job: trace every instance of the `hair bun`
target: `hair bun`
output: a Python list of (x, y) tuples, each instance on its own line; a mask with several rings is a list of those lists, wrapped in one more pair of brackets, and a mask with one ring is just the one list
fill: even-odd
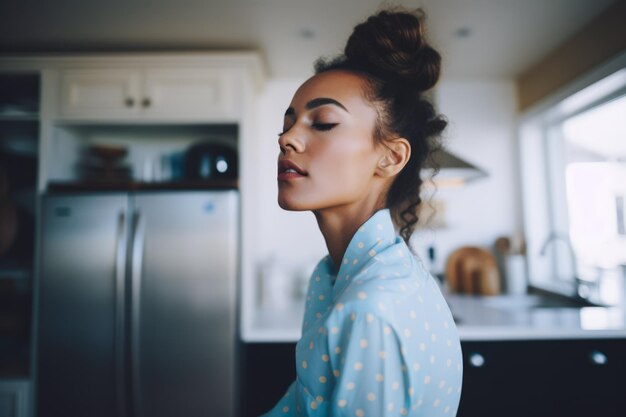
[(344, 52), (345, 58), (355, 66), (374, 75), (392, 79), (424, 92), (433, 87), (439, 79), (441, 62), (441, 57), (439, 53), (428, 45), (424, 37), (423, 12), (419, 9), (415, 13), (382, 11), (356, 26), (346, 45)]

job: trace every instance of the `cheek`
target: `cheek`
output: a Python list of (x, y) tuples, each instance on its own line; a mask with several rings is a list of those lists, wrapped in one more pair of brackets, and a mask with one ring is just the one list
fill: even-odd
[(329, 181), (335, 183), (343, 189), (347, 186), (353, 187), (361, 184), (368, 183), (373, 171), (373, 148), (367, 141), (367, 139), (359, 139), (354, 136), (339, 138), (319, 151), (315, 158), (317, 171), (325, 181)]
[(352, 132), (352, 134), (345, 134), (326, 138), (309, 144), (306, 151), (309, 170), (311, 177), (292, 186), (288, 184), (279, 185), (278, 202), (281, 208), (289, 210), (313, 210), (359, 200), (367, 193), (370, 188), (376, 161), (373, 145), (367, 141), (368, 136)]

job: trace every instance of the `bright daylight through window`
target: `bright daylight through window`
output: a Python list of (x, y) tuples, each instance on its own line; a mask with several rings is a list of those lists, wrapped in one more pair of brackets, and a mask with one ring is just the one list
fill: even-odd
[(626, 94), (568, 119), (561, 124), (563, 138), (565, 190), (571, 243), (576, 254), (579, 277), (592, 282), (622, 276), (626, 263), (626, 231), (625, 223), (626, 175)]

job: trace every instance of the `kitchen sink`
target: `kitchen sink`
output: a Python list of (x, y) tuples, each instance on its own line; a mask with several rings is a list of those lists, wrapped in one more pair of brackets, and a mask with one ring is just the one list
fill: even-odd
[(530, 294), (521, 296), (502, 296), (487, 298), (483, 301), (483, 305), (488, 307), (508, 309), (529, 308), (572, 308), (595, 307), (604, 307), (603, 305), (597, 304), (585, 299), (564, 296), (556, 294), (552, 295), (540, 294)]

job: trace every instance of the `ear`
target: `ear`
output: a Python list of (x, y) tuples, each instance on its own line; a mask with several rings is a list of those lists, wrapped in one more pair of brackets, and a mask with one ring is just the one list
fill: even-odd
[(382, 150), (382, 154), (378, 162), (376, 170), (376, 174), (382, 177), (392, 177), (398, 174), (404, 167), (410, 158), (411, 152), (411, 147), (409, 141), (404, 138), (394, 138), (385, 142)]

